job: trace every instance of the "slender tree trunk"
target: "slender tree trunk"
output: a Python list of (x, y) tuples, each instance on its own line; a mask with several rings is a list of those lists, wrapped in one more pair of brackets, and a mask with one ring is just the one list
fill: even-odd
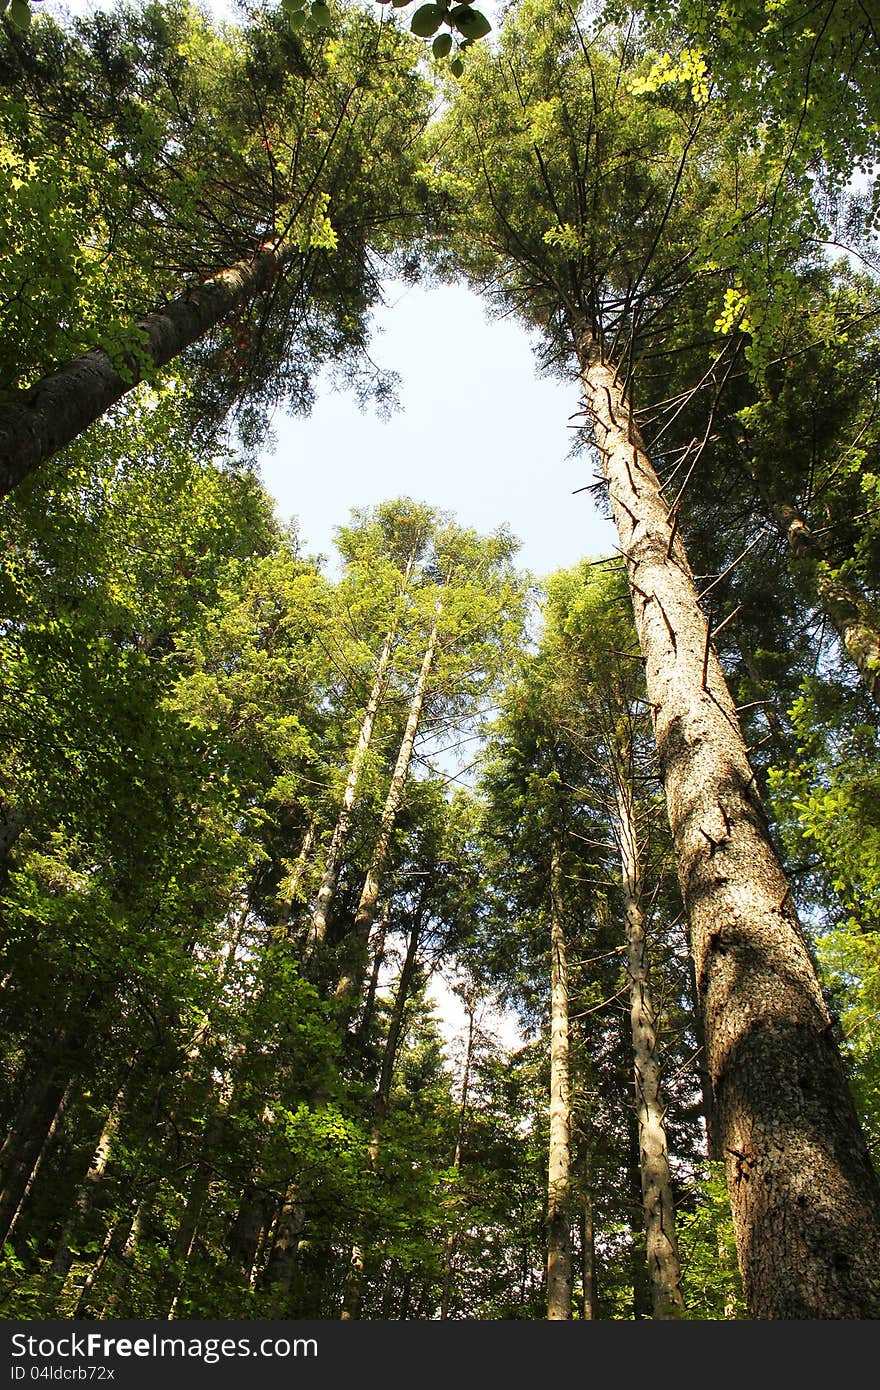
[[(397, 636), (398, 618), (396, 614), (387, 631), (376, 667), (374, 678), (349, 770), (339, 813), (328, 850), (324, 872), (311, 921), (309, 935), (309, 950), (322, 943), (326, 936), (329, 913), (336, 890), (343, 853), (350, 830), (352, 814), (363, 765), (370, 747), (375, 722), (386, 687), (388, 669)], [(398, 597), (405, 593), (411, 577), (417, 553), (417, 545), (412, 549)]]
[(344, 972), (337, 985), (336, 994), (346, 1026), (364, 975), (366, 945), (375, 919), (383, 872), (386, 864), (396, 821), (402, 804), (412, 756), (412, 752), (439, 640), (439, 626), (443, 603), (438, 602), (435, 617), (410, 705), (407, 721), (381, 818), (378, 835), (357, 908), (351, 942), (354, 953), (353, 963)]
[(876, 703), (880, 704), (880, 613), (852, 583), (831, 574), (831, 563), (825, 549), (815, 536), (798, 510), (790, 504), (777, 503), (773, 506), (774, 519), (778, 529), (786, 540), (796, 569), (810, 575), (817, 605), (828, 617), (846, 651), (854, 663), (866, 689)]
[[(462, 1077), (455, 1150), (452, 1163), (453, 1172), (460, 1173), (468, 1101), (471, 1070), (475, 1041), (476, 998), (472, 995), (468, 1000), (468, 1032)], [(453, 1223), (445, 1242), (440, 1320), (448, 1320), (451, 1301), (457, 1233)]]
[(374, 933), (373, 952), (373, 963), (362, 1013), (357, 1026), (357, 1038), (359, 1043), (366, 1041), (373, 1019), (380, 974), (385, 958), (385, 945), (387, 929), (387, 916), (382, 916)]
[(583, 1319), (588, 1320), (599, 1319), (597, 1270), (595, 1244), (595, 1234), (592, 1193), (588, 1190), (584, 1190), (582, 1197), (580, 1220), (581, 1255), (583, 1293)]
[(130, 1089), (131, 1081), (137, 1058), (129, 1066), (112, 1102), (103, 1125), (87, 1171), (72, 1209), (62, 1229), (47, 1278), (47, 1288), (44, 1300), (48, 1317), (55, 1309), (56, 1301), (63, 1301), (75, 1256), (74, 1243), (85, 1228), (104, 1180), (118, 1128), (120, 1115)]
[(0, 1190), (0, 1246), (12, 1236), (39, 1170), (51, 1150), (57, 1131), (62, 1119), (69, 1094), (69, 1084), (51, 1080), (40, 1089), (36, 1102), (26, 1106), (15, 1127), (7, 1138), (3, 1184)]
[(750, 1317), (774, 1319), (879, 1317), (880, 1313), (880, 1195), (808, 949), (796, 916), (789, 885), (775, 856), (734, 708), (697, 596), (686, 555), (613, 367), (589, 341), (582, 351), (583, 380), (632, 594), (683, 897), (688, 917), (744, 1285)]
[[(414, 918), (396, 992), (383, 1053), (380, 1074), (373, 1100), (373, 1119), (368, 1154), (371, 1168), (375, 1171), (378, 1161), (382, 1127), (385, 1121), (389, 1107), (392, 1082), (403, 1030), (404, 1019), (416, 965), (421, 923), (421, 910)], [(341, 1320), (359, 1319), (363, 1300), (364, 1263), (366, 1240), (364, 1234), (351, 1250)]]
[(214, 1167), (213, 1158), (222, 1141), (225, 1125), (225, 1113), (219, 1110), (209, 1120), (203, 1136), (201, 1150), (191, 1181), (184, 1208), (171, 1250), (172, 1265), (163, 1296), (168, 1318), (175, 1318), (178, 1303), (186, 1282), (187, 1270), (203, 1215)]
[(570, 1192), (570, 1100), (568, 991), (561, 847), (557, 840), (553, 847), (550, 875), (551, 994), (550, 1093), (547, 1236), (547, 1320), (571, 1319), (572, 1284)]
[(675, 1226), (674, 1206), (665, 1129), (653, 1001), (649, 983), (647, 943), (641, 906), (642, 888), (641, 858), (631, 788), (622, 769), (617, 769), (615, 784), (626, 928), (627, 966), (630, 982), (630, 1013), (639, 1140), (639, 1165), (645, 1225), (647, 1262), (651, 1286), (652, 1310), (655, 1320), (679, 1317), (684, 1305), (680, 1287), (681, 1272)]
[(0, 496), (6, 495), (41, 464), (71, 442), (137, 384), (149, 370), (164, 367), (226, 317), (229, 312), (266, 288), (292, 254), (292, 244), (274, 249), (263, 244), (252, 258), (245, 259), (192, 287), (161, 310), (144, 317), (133, 327), (139, 339), (138, 351), (124, 353), (122, 362), (114, 363), (102, 348), (91, 349), (33, 385), (16, 399), (0, 403)]

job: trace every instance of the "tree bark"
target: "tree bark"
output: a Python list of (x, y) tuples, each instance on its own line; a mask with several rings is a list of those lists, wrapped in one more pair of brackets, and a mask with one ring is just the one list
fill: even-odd
[[(470, 1078), (475, 1042), (476, 999), (473, 993), (465, 997), (468, 1014), (468, 1033), (464, 1060), (455, 1149), (451, 1166), (457, 1175), (460, 1171), (469, 1092)], [(444, 1272), (441, 1299), (440, 1320), (448, 1320), (451, 1301), (454, 1263), (457, 1241), (457, 1232), (453, 1222), (446, 1240), (444, 1252)]]
[[(342, 801), (328, 851), (323, 875), (309, 929), (308, 946), (309, 953), (325, 940), (330, 910), (337, 886), (343, 851), (348, 838), (359, 779), (370, 745), (376, 718), (385, 690), (388, 670), (395, 642), (398, 624), (396, 617), (388, 629), (379, 657), (372, 686), (350, 765)], [(414, 551), (410, 559), (401, 593), (405, 591), (415, 558)]]
[(547, 1240), (547, 1320), (571, 1319), (572, 1282), (570, 1194), (570, 1098), (568, 990), (561, 847), (557, 841), (553, 846), (550, 874), (551, 1033)]
[(786, 879), (774, 852), (735, 711), (696, 593), (693, 576), (616, 372), (589, 339), (581, 347), (582, 378), (630, 584), (683, 898), (690, 923), (692, 945), (747, 1304), (752, 1319), (861, 1318), (880, 1316), (880, 1196), (827, 1012)]
[(345, 1027), (364, 976), (366, 947), (375, 919), (383, 872), (386, 864), (396, 821), (402, 805), (415, 740), (439, 640), (439, 627), (443, 603), (438, 602), (434, 620), (411, 701), (404, 733), (389, 787), (376, 841), (356, 912), (351, 942), (354, 954), (354, 961), (342, 974), (335, 992)]
[(583, 1192), (580, 1219), (581, 1254), (583, 1294), (583, 1319), (589, 1320), (599, 1319), (598, 1292), (593, 1205), (592, 1193), (587, 1190)]
[(0, 1197), (0, 1246), (11, 1237), (40, 1168), (50, 1151), (69, 1096), (70, 1082), (50, 1078), (23, 1107), (16, 1124), (4, 1143), (4, 1173)]
[(653, 1318), (660, 1320), (680, 1316), (684, 1305), (681, 1290), (681, 1271), (675, 1227), (674, 1205), (665, 1129), (653, 1001), (649, 983), (647, 943), (641, 904), (642, 892), (641, 858), (630, 783), (620, 767), (614, 777), (626, 926), (627, 968), (630, 981), (630, 1014), (638, 1127), (639, 1162)]
[(133, 326), (140, 339), (139, 351), (124, 353), (122, 362), (115, 363), (104, 349), (93, 348), (33, 385), (16, 399), (0, 403), (0, 497), (8, 494), (41, 464), (71, 442), (154, 369), (164, 367), (185, 349), (195, 343), (233, 309), (267, 287), (292, 254), (292, 244), (273, 248), (264, 243), (252, 258), (245, 259), (192, 287), (161, 310), (149, 314)]
[[(402, 1036), (406, 1007), (416, 966), (421, 924), (421, 910), (414, 917), (389, 1022), (377, 1087), (373, 1099), (373, 1118), (368, 1155), (371, 1168), (375, 1171), (378, 1161), (382, 1127), (388, 1114), (394, 1070)], [(366, 1239), (364, 1233), (352, 1248), (340, 1320), (352, 1320), (360, 1317), (363, 1298), (364, 1264)]]

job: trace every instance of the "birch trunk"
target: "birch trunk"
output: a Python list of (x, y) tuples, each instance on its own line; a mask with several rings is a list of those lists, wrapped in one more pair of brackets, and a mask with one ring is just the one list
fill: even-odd
[(631, 790), (620, 768), (614, 778), (618, 821), (626, 928), (627, 968), (630, 981), (630, 1013), (638, 1126), (639, 1164), (653, 1318), (666, 1319), (680, 1316), (684, 1305), (680, 1287), (681, 1272), (675, 1226), (674, 1206), (660, 1080), (654, 1007), (648, 976), (647, 943), (641, 906), (642, 888), (641, 859)]
[(666, 791), (667, 806), (692, 945), (747, 1304), (752, 1319), (866, 1318), (880, 1316), (880, 1194), (858, 1121), (832, 1027), (784, 874), (774, 852), (734, 707), (697, 598), (693, 577), (616, 373), (593, 343), (584, 343), (581, 361), (583, 382), (627, 570)]
[(18, 399), (0, 403), (0, 497), (8, 494), (40, 465), (81, 434), (145, 377), (146, 371), (165, 366), (219, 323), (233, 309), (267, 287), (292, 254), (292, 245), (275, 249), (263, 244), (253, 257), (240, 261), (190, 289), (162, 309), (143, 318), (134, 327), (141, 340), (140, 351), (124, 354), (122, 362), (115, 364), (102, 348), (94, 348), (74, 359), (21, 394)]
[(366, 947), (375, 919), (383, 874), (391, 844), (391, 839), (402, 804), (412, 756), (412, 752), (439, 640), (439, 626), (443, 603), (438, 602), (434, 621), (427, 644), (413, 695), (403, 736), (389, 787), (376, 841), (356, 912), (352, 937), (354, 952), (353, 964), (343, 972), (335, 992), (346, 1026), (364, 975)]
[(852, 584), (831, 574), (827, 553), (796, 508), (789, 504), (776, 504), (773, 509), (776, 526), (787, 541), (792, 558), (800, 569), (808, 568), (811, 575), (817, 604), (831, 622), (845, 650), (853, 661), (866, 689), (876, 703), (880, 705), (880, 614)]
[(571, 1319), (572, 1286), (570, 1193), (570, 1098), (568, 990), (561, 848), (557, 842), (553, 849), (550, 874), (551, 986), (550, 1099), (547, 1233), (547, 1320)]

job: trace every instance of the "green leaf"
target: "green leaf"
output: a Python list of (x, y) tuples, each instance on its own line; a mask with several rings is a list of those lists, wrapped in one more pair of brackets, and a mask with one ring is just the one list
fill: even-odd
[(453, 41), (451, 34), (445, 33), (437, 36), (432, 45), (432, 50), (434, 57), (439, 59), (444, 58), (450, 53)]
[(466, 4), (455, 6), (450, 13), (450, 18), (455, 27), (467, 40), (475, 41), (486, 36), (491, 32), (492, 26), (489, 20), (479, 11)]
[(419, 37), (428, 38), (435, 34), (444, 17), (444, 12), (437, 4), (426, 4), (421, 6), (415, 11), (411, 23), (411, 31)]
[(457, 57), (450, 62), (449, 67), (451, 73), (456, 77), (460, 77), (464, 70), (464, 63), (462, 59)]
[(11, 0), (10, 13), (10, 18), (13, 24), (23, 30), (27, 29), (31, 20), (31, 12), (30, 7), (26, 0)]
[(311, 16), (316, 25), (320, 28), (326, 28), (331, 26), (332, 22), (332, 15), (328, 5), (322, 0), (313, 0), (311, 8)]

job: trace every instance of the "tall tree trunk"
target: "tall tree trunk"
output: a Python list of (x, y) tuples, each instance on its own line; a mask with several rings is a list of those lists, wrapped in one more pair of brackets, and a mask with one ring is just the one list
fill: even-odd
[(581, 1255), (583, 1295), (583, 1319), (589, 1320), (599, 1319), (597, 1270), (596, 1259), (594, 1217), (592, 1192), (585, 1187), (581, 1200), (580, 1225)]
[[(452, 1167), (457, 1176), (460, 1171), (469, 1093), (470, 1078), (475, 1042), (476, 997), (471, 994), (467, 999), (468, 1021), (468, 1032), (463, 1069), (455, 1148)], [(454, 1263), (457, 1241), (457, 1232), (453, 1222), (445, 1243), (440, 1315), (440, 1320), (448, 1320), (451, 1301)]]
[(550, 874), (551, 1038), (547, 1238), (547, 1320), (571, 1319), (572, 1285), (570, 1191), (570, 1103), (568, 995), (562, 861), (562, 852), (558, 840), (553, 846)]
[[(392, 1081), (403, 1030), (404, 1019), (416, 965), (425, 892), (419, 909), (414, 917), (389, 1022), (377, 1087), (373, 1099), (373, 1117), (368, 1154), (371, 1168), (375, 1171), (378, 1163), (381, 1132), (389, 1107)], [(363, 1300), (364, 1254), (366, 1239), (364, 1234), (351, 1250), (341, 1317), (342, 1321), (359, 1318)]]
[(385, 944), (388, 924), (386, 915), (379, 920), (373, 936), (372, 967), (362, 1013), (357, 1026), (356, 1035), (359, 1043), (364, 1043), (367, 1039), (375, 1011), (375, 1006), (381, 970), (385, 960)]
[(624, 769), (619, 767), (614, 778), (621, 860), (623, 898), (626, 924), (627, 968), (630, 981), (630, 1014), (639, 1141), (639, 1166), (645, 1226), (647, 1263), (651, 1285), (652, 1310), (654, 1319), (669, 1319), (680, 1315), (684, 1305), (680, 1287), (681, 1272), (675, 1226), (674, 1205), (664, 1120), (664, 1105), (661, 1090), (654, 1008), (649, 982), (647, 945), (641, 901), (642, 895), (641, 858), (631, 788)]
[(588, 340), (582, 347), (582, 376), (631, 590), (681, 886), (690, 930), (747, 1304), (753, 1319), (880, 1317), (880, 1195), (811, 958), (797, 918), (789, 885), (774, 853), (735, 711), (697, 596), (692, 573), (614, 368)]
[(438, 601), (434, 620), (411, 701), (405, 729), (387, 794), (376, 841), (357, 908), (351, 942), (353, 953), (353, 963), (344, 970), (336, 989), (343, 1025), (346, 1026), (364, 976), (366, 947), (375, 918), (383, 874), (391, 844), (391, 839), (402, 804), (412, 756), (412, 752), (439, 640), (439, 626), (443, 604)]
[(291, 243), (274, 248), (264, 243), (252, 258), (245, 259), (192, 287), (161, 310), (148, 315), (133, 326), (140, 339), (138, 350), (123, 354), (123, 361), (115, 363), (104, 349), (93, 348), (33, 385), (16, 399), (0, 403), (0, 496), (6, 495), (51, 456), (70, 443), (145, 377), (147, 371), (165, 366), (256, 293), (266, 288), (294, 251)]
[[(361, 773), (370, 746), (375, 722), (386, 687), (388, 669), (395, 644), (399, 623), (396, 612), (384, 640), (377, 664), (372, 686), (350, 765), (342, 801), (328, 851), (324, 872), (309, 929), (309, 950), (322, 943), (326, 936), (329, 913), (336, 890), (343, 853), (350, 830), (352, 814)], [(416, 543), (411, 551), (398, 597), (402, 597), (407, 590), (415, 562), (418, 548)]]
[(44, 1301), (49, 1317), (56, 1309), (56, 1301), (63, 1301), (75, 1256), (74, 1243), (85, 1229), (106, 1173), (118, 1127), (120, 1115), (131, 1086), (132, 1077), (137, 1061), (136, 1057), (129, 1065), (109, 1108), (87, 1170), (74, 1204), (61, 1231), (47, 1279)]
[(775, 503), (772, 509), (777, 528), (787, 541), (791, 556), (798, 571), (810, 575), (817, 605), (828, 617), (846, 651), (854, 663), (866, 689), (876, 703), (880, 704), (880, 615), (853, 583), (832, 574), (832, 566), (825, 548), (813, 533), (800, 512), (789, 503)]
[(51, 1150), (69, 1095), (69, 1083), (51, 1079), (38, 1089), (38, 1094), (24, 1107), (5, 1143), (3, 1184), (0, 1190), (0, 1246), (11, 1237), (40, 1168)]

